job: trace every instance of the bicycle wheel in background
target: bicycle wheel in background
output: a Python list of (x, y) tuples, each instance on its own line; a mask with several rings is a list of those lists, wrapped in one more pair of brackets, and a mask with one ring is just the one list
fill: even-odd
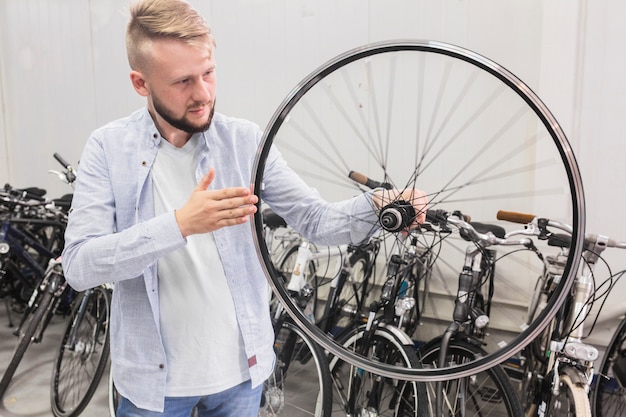
[[(521, 417), (524, 413), (518, 395), (512, 386), (508, 376), (500, 366), (495, 366), (467, 377), (451, 379), (441, 382), (430, 382), (426, 383), (429, 396), (433, 401), (437, 401), (437, 384), (441, 383), (442, 400), (440, 417), (459, 416), (474, 417), (492, 415), (498, 416)], [(447, 360), (452, 363), (462, 363), (466, 361), (472, 361), (485, 354), (480, 348), (464, 341), (454, 341), (449, 345)], [(423, 367), (439, 367), (440, 341), (436, 339), (421, 348), (418, 355)]]
[(111, 370), (108, 376), (108, 397), (109, 417), (116, 417), (116, 411), (119, 404), (120, 397), (113, 380), (113, 375)]
[(592, 387), (591, 400), (591, 408), (595, 417), (622, 416), (626, 414), (626, 317), (620, 324), (608, 345), (598, 372), (595, 376), (595, 383)]
[(96, 287), (84, 292), (73, 308), (68, 325), (63, 336), (54, 364), (51, 385), (51, 405), (54, 416), (59, 417), (75, 417), (81, 414), (93, 396), (99, 384), (108, 362), (109, 352), (109, 321), (111, 294), (109, 289), (102, 287)]
[[(373, 374), (342, 360), (338, 357), (331, 357), (330, 368), (333, 381), (333, 413), (338, 415), (361, 416), (400, 417), (405, 416), (421, 417), (432, 415), (425, 382), (405, 381)], [(408, 368), (420, 368), (421, 364), (410, 341), (403, 340), (400, 332), (393, 328), (380, 327), (375, 330), (373, 335), (369, 336), (366, 329), (363, 325), (344, 337), (339, 342), (347, 349), (353, 351), (363, 351), (370, 360), (387, 364), (400, 364)]]
[[(328, 201), (344, 200), (369, 190), (347, 178), (350, 171), (357, 171), (372, 179), (388, 183), (397, 189), (418, 188), (426, 191), (429, 197), (429, 207), (451, 211), (459, 210), (478, 221), (495, 223), (496, 212), (500, 209), (538, 214), (573, 226), (572, 247), (559, 288), (542, 313), (527, 326), (527, 307), (542, 265), (535, 254), (516, 247), (498, 248), (498, 264), (490, 306), (492, 321), (484, 339), (487, 355), (463, 364), (433, 369), (408, 369), (376, 363), (347, 350), (306, 320), (304, 315), (289, 297), (265, 246), (261, 212), (255, 213), (253, 225), (258, 252), (274, 291), (300, 326), (330, 352), (373, 372), (388, 376), (434, 380), (473, 374), (510, 358), (541, 331), (555, 314), (573, 281), (581, 251), (584, 232), (584, 203), (582, 183), (576, 162), (565, 135), (549, 110), (529, 87), (501, 66), (478, 54), (456, 46), (433, 41), (393, 41), (369, 45), (349, 51), (321, 66), (302, 81), (277, 109), (265, 132), (255, 163), (252, 181), (256, 193), (263, 202), (263, 190), (274, 189), (270, 178), (263, 178), (271, 147), (276, 147), (290, 166)], [(413, 337), (420, 343), (443, 333), (451, 319), (458, 277), (468, 243), (456, 233), (443, 236), (430, 277), (428, 302), (423, 307), (420, 325)], [(383, 242), (378, 259), (380, 270), (385, 270), (385, 262), (405, 244), (400, 232), (381, 228), (368, 212), (352, 220), (369, 222)], [(549, 250), (542, 242), (537, 242), (540, 251)], [(509, 231), (512, 225), (501, 223)]]
[[(553, 417), (588, 416), (592, 416), (588, 395), (583, 385), (577, 382), (574, 382), (568, 374), (561, 374), (558, 380), (558, 395), (554, 395), (550, 396), (549, 402), (546, 407), (545, 415)], [(547, 376), (552, 377), (552, 373)]]
[(307, 334), (290, 322), (284, 321), (275, 341), (276, 361), (274, 372), (264, 383), (262, 402), (259, 412), (259, 417), (285, 416), (304, 416), (331, 417), (331, 408), (332, 385), (327, 357), (320, 347), (311, 340)]

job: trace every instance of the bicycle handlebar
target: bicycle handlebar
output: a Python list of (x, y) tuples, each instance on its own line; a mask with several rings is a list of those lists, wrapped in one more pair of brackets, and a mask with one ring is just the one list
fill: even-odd
[(57, 153), (55, 152), (53, 155), (56, 160), (65, 168), (69, 170), (71, 170), (71, 165), (66, 161)]
[(524, 224), (531, 223), (535, 218), (535, 216), (531, 214), (527, 214), (523, 213), (500, 210), (497, 213), (496, 218), (499, 220), (509, 221), (510, 222)]
[(59, 154), (55, 152), (53, 155), (56, 160), (64, 167), (64, 172), (59, 172), (52, 170), (48, 171), (51, 173), (57, 174), (62, 181), (66, 182), (71, 185), (73, 184), (76, 179), (75, 169)]
[[(500, 210), (497, 214), (497, 219), (517, 223), (527, 224), (526, 231), (514, 232), (508, 235), (521, 233), (537, 235), (535, 234), (545, 233), (545, 226), (550, 226), (558, 228), (566, 232), (571, 235), (573, 231), (571, 226), (560, 222), (543, 218), (539, 218), (533, 214), (529, 214)], [(615, 248), (626, 249), (626, 242), (621, 242), (603, 235), (595, 234), (586, 234), (584, 239), (585, 243), (585, 249), (590, 250), (598, 244), (607, 248)], [(542, 228), (543, 226), (544, 230), (536, 230)]]
[[(561, 222), (544, 218), (540, 218), (533, 214), (524, 213), (499, 210), (496, 216), (497, 219), (521, 224), (526, 224), (526, 232), (512, 232), (516, 234), (521, 233), (529, 235), (538, 235), (547, 237), (547, 235), (540, 233), (545, 233), (547, 226), (555, 227), (568, 233), (568, 234), (572, 234), (573, 230), (572, 226)], [(537, 227), (540, 229), (537, 231)]]
[(371, 189), (379, 188), (383, 188), (388, 190), (392, 189), (391, 184), (374, 180), (361, 173), (354, 171), (349, 171), (348, 177), (354, 181)]
[(462, 230), (465, 236), (470, 240), (485, 245), (499, 245), (504, 246), (521, 245), (529, 248), (533, 248), (534, 244), (532, 240), (528, 238), (512, 239), (507, 236), (503, 238), (496, 236), (493, 232), (489, 231), (485, 233), (480, 232), (471, 224), (467, 218), (460, 213), (447, 213), (442, 210), (428, 210), (427, 217), (435, 220), (440, 223), (448, 223)]

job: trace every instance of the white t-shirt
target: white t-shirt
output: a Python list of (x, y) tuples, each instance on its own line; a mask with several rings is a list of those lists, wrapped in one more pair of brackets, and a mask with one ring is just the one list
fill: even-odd
[[(213, 394), (232, 387), (250, 378), (245, 351), (235, 315), (235, 308), (212, 233), (187, 236), (187, 245), (161, 258), (158, 262), (158, 269), (161, 330), (167, 357), (167, 375), (166, 396), (196, 396)], [(182, 148), (178, 148), (163, 139), (153, 167), (153, 178), (156, 215), (175, 210), (183, 206), (196, 186), (194, 154), (202, 134), (195, 134)]]

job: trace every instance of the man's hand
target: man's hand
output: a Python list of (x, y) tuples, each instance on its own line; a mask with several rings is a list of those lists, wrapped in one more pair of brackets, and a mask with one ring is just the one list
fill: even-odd
[(375, 190), (373, 200), (379, 210), (391, 203), (396, 201), (403, 200), (412, 204), (416, 214), (415, 220), (411, 226), (414, 227), (426, 221), (426, 214), (428, 199), (426, 195), (423, 191), (415, 189), (407, 189), (401, 192), (395, 189), (390, 190)]
[(235, 187), (218, 190), (207, 190), (215, 177), (215, 172), (212, 168), (200, 181), (183, 207), (175, 211), (177, 223), (184, 238), (193, 234), (212, 232), (223, 227), (245, 223), (250, 215), (255, 214), (258, 198), (248, 188), (240, 187)]

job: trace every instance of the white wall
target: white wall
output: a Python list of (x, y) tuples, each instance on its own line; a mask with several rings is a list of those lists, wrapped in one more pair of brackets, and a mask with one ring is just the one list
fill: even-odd
[[(351, 48), (371, 42), (396, 38), (434, 39), (469, 48), (503, 65), (533, 88), (556, 116), (572, 143), (580, 165), (586, 191), (588, 232), (604, 233), (626, 241), (626, 224), (620, 221), (626, 198), (620, 180), (626, 177), (622, 160), (626, 153), (622, 122), (626, 105), (625, 56), (622, 51), (626, 28), (620, 19), (626, 14), (626, 4), (618, 0), (470, 0), (191, 0), (211, 23), (218, 43), (218, 110), (226, 114), (247, 118), (265, 126), (282, 100), (297, 82), (327, 60)], [(52, 196), (70, 191), (46, 170), (58, 167), (52, 156), (55, 151), (76, 164), (85, 141), (91, 130), (144, 104), (130, 86), (124, 48), (127, 0), (0, 0), (0, 181), (19, 186), (36, 185), (47, 188)], [(617, 301), (626, 288), (624, 284), (607, 309), (606, 318), (624, 311)], [(618, 253), (610, 257), (617, 269), (626, 267), (625, 257)]]

